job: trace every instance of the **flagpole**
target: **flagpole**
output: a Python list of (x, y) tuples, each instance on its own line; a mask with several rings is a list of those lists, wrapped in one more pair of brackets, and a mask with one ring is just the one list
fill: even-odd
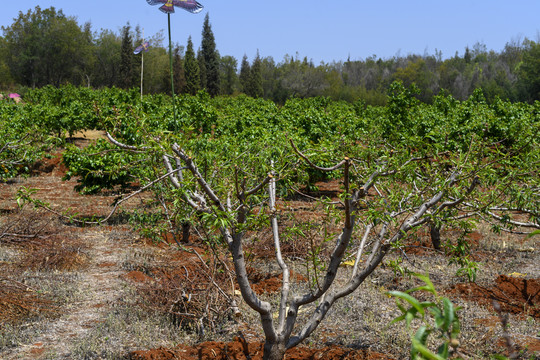
[(169, 58), (170, 66), (171, 86), (172, 94), (173, 112), (173, 116), (174, 122), (176, 125), (176, 116), (175, 99), (174, 84), (173, 67), (172, 46), (171, 35), (170, 14), (171, 13), (167, 13), (168, 17), (168, 25), (169, 47)]
[[(141, 100), (142, 102), (143, 94), (143, 81), (144, 63), (144, 48), (141, 55), (141, 83), (140, 88), (141, 96)], [(143, 28), (142, 35), (142, 43), (144, 46), (144, 30)]]

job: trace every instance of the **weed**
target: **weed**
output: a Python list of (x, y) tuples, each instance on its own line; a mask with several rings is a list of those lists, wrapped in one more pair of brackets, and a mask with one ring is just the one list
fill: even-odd
[[(387, 294), (396, 298), (396, 304), (402, 314), (391, 322), (391, 324), (401, 321), (405, 321), (409, 331), (412, 331), (411, 324), (414, 319), (421, 319), (421, 325), (411, 337), (411, 348), (410, 355), (412, 360), (423, 359), (440, 360), (447, 359), (455, 353), (460, 345), (459, 338), (461, 327), (457, 313), (461, 307), (455, 307), (453, 303), (446, 297), (439, 297), (432, 282), (427, 275), (415, 274), (413, 275), (423, 281), (425, 285), (410, 289), (404, 292), (396, 291), (390, 291)], [(421, 301), (410, 294), (419, 291), (428, 292), (434, 297), (434, 301)], [(428, 340), (433, 333), (439, 344), (436, 353), (429, 349)], [(429, 315), (433, 316), (433, 321), (430, 322)], [(408, 303), (409, 308), (404, 307), (405, 303)]]

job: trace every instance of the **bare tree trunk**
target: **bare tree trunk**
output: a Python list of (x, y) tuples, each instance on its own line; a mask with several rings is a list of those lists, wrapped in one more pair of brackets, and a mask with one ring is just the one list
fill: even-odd
[(190, 226), (190, 222), (188, 221), (183, 221), (181, 225), (182, 225), (182, 243), (189, 243)]
[(266, 341), (264, 347), (263, 360), (282, 360), (284, 357), (286, 350), (287, 350), (285, 345), (283, 342), (279, 342), (273, 343)]
[(440, 238), (440, 226), (436, 226), (435, 224), (431, 223), (430, 226), (430, 233), (431, 239), (434, 249), (439, 250), (440, 250), (441, 245)]

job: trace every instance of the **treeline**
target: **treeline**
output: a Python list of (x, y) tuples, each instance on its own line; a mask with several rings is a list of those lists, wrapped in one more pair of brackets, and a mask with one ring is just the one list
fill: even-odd
[[(204, 88), (211, 96), (243, 93), (253, 97), (262, 97), (283, 104), (288, 98), (322, 96), (353, 102), (360, 100), (368, 104), (384, 104), (389, 87), (397, 79), (407, 86), (416, 86), (418, 99), (430, 103), (441, 91), (459, 100), (465, 100), (478, 88), (482, 88), (488, 103), (497, 98), (513, 101), (531, 102), (540, 99), (540, 43), (527, 39), (509, 42), (501, 52), (488, 51), (485, 45), (479, 43), (450, 58), (442, 59), (442, 53), (400, 56), (384, 59), (374, 56), (364, 59), (315, 64), (306, 57), (288, 55), (278, 63), (271, 57), (261, 57), (258, 52), (250, 62), (246, 55), (240, 62), (235, 57), (219, 54), (208, 15), (203, 24), (201, 45), (196, 49), (190, 37), (184, 46), (174, 46), (174, 88), (180, 93), (194, 94)], [(90, 23), (79, 25), (75, 19), (54, 8), (43, 9), (39, 7), (20, 14), (11, 26), (2, 27), (3, 34), (0, 38), (0, 88), (56, 86), (67, 83), (95, 88), (108, 87), (132, 88), (140, 86), (141, 56), (132, 52), (143, 40), (141, 30), (128, 24), (118, 33), (105, 29), (93, 33)], [(144, 79), (143, 88), (145, 93), (166, 93), (170, 91), (169, 59), (162, 32), (144, 40), (150, 41), (150, 51), (144, 54)]]

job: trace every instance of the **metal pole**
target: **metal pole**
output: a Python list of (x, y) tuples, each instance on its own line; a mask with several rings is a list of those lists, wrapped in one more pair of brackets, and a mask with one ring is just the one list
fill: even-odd
[[(142, 102), (143, 94), (143, 80), (144, 62), (144, 48), (141, 54), (141, 83), (140, 88), (141, 96), (141, 100)], [(144, 30), (143, 28), (142, 44), (144, 45)]]
[(169, 55), (170, 65), (171, 87), (172, 93), (173, 113), (173, 117), (175, 124), (176, 122), (176, 114), (175, 99), (174, 86), (173, 65), (172, 49), (171, 32), (170, 17), (170, 13), (168, 13), (168, 25), (169, 47)]

